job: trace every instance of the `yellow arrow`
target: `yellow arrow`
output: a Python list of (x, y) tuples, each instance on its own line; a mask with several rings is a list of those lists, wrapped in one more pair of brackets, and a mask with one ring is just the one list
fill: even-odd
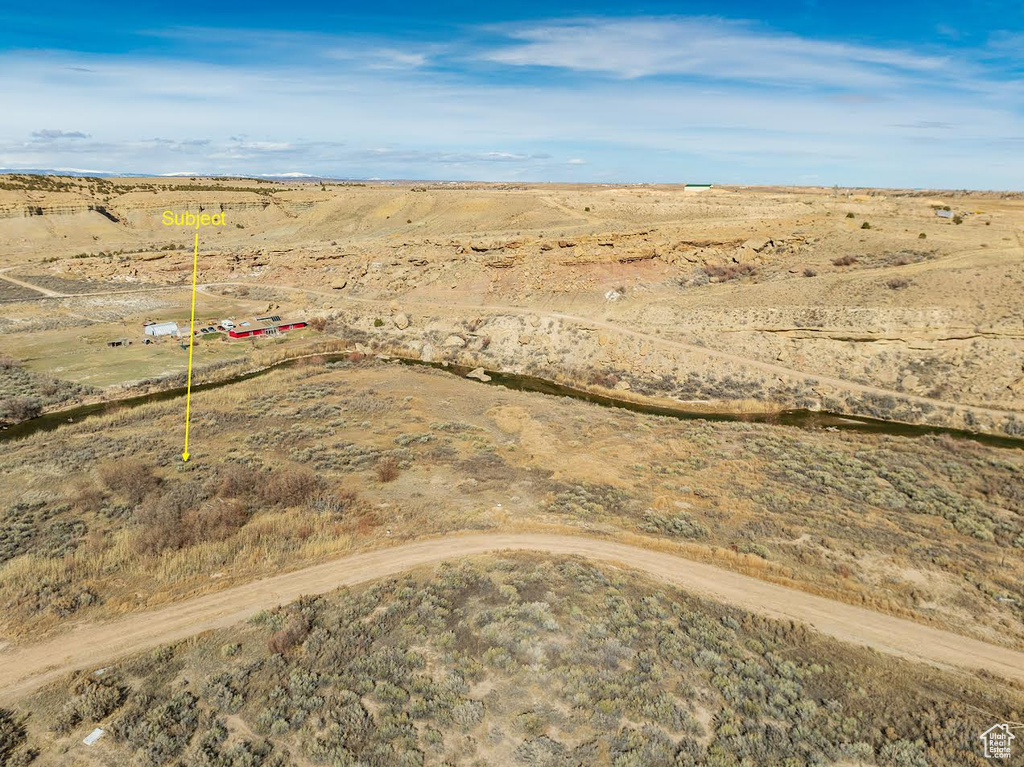
[(185, 432), (185, 442), (182, 456), (183, 462), (187, 462), (189, 458), (188, 446), (190, 418), (190, 403), (192, 376), (192, 367), (194, 336), (195, 305), (196, 291), (199, 235), (197, 231), (195, 238), (195, 243), (192, 286), (190, 330), (186, 403)]

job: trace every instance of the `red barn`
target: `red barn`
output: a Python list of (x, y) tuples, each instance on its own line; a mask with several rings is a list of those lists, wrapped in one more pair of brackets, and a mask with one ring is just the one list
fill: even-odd
[(275, 336), (282, 332), (294, 329), (299, 329), (307, 327), (307, 323), (303, 321), (290, 322), (277, 319), (277, 320), (248, 322), (236, 325), (228, 331), (228, 337), (235, 339), (258, 337)]

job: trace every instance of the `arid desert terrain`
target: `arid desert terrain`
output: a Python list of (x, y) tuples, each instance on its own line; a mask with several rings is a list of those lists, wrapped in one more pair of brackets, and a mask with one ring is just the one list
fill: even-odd
[[(1024, 194), (813, 188), (299, 182), (217, 178), (93, 178), (5, 175), (0, 188), (0, 765), (762, 765), (982, 765), (978, 733), (1024, 714)], [(162, 224), (163, 211), (222, 214), (226, 224), (196, 231)], [(183, 462), (194, 265), (196, 286), (188, 454)]]

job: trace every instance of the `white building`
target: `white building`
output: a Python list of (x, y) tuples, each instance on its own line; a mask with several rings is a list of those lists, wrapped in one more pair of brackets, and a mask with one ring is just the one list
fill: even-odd
[(179, 335), (179, 330), (176, 322), (161, 322), (145, 326), (145, 334), (151, 336), (160, 336)]

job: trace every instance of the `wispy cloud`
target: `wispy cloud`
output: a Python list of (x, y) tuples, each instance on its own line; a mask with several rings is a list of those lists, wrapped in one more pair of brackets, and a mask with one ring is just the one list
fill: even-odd
[(372, 69), (414, 69), (428, 65), (434, 55), (443, 52), (445, 46), (403, 43), (375, 36), (360, 36), (261, 29), (193, 27), (172, 27), (174, 28), (147, 31), (145, 35), (170, 41), (182, 47), (180, 53), (186, 53), (196, 60), (221, 61), (226, 59), (260, 61), (334, 61), (357, 64), (361, 67)]
[(508, 37), (512, 41), (481, 54), (485, 60), (517, 66), (538, 66), (601, 73), (624, 78), (675, 75), (752, 83), (801, 84), (848, 88), (870, 88), (896, 85), (909, 77), (930, 77), (950, 70), (951, 60), (948, 56), (923, 54), (905, 50), (822, 41), (762, 30), (750, 23), (711, 18), (643, 18), (639, 19), (591, 19), (493, 27), (494, 31)]
[(1019, 57), (1024, 57), (1024, 33), (1018, 32), (1012, 32), (1005, 30), (999, 30), (991, 33), (988, 43), (989, 48), (995, 50), (1012, 53)]
[[(752, 23), (709, 18), (560, 20), (472, 29), (418, 44), (380, 38), (238, 30), (170, 30), (171, 48), (144, 56), (22, 51), (0, 53), (7, 110), (0, 132), (0, 167), (104, 167), (167, 173), (184, 167), (218, 173), (305, 173), (368, 177), (683, 181), (697, 177), (739, 182), (792, 182), (815, 177), (825, 183), (1012, 188), (1024, 177), (1024, 157), (1016, 150), (1024, 130), (1024, 95), (1001, 36), (972, 51), (843, 43), (781, 33)], [(57, 124), (76, 130), (38, 129)], [(214, 59), (192, 50), (216, 51)]]
[(419, 164), (460, 165), (473, 165), (497, 163), (516, 164), (550, 160), (552, 156), (546, 153), (528, 154), (497, 151), (475, 152), (460, 152), (428, 151), (387, 148), (374, 148), (353, 152), (352, 159), (363, 158), (393, 165)]
[(89, 134), (78, 131), (67, 131), (52, 129), (44, 129), (42, 130), (33, 131), (31, 135), (33, 139), (44, 141), (54, 141), (62, 139), (85, 139), (90, 138)]
[(342, 47), (333, 47), (324, 51), (325, 56), (339, 61), (352, 62), (358, 61), (363, 67), (374, 69), (392, 69), (396, 70), (422, 68), (430, 62), (430, 55), (425, 51), (404, 50), (396, 48), (381, 48), (349, 45)]

